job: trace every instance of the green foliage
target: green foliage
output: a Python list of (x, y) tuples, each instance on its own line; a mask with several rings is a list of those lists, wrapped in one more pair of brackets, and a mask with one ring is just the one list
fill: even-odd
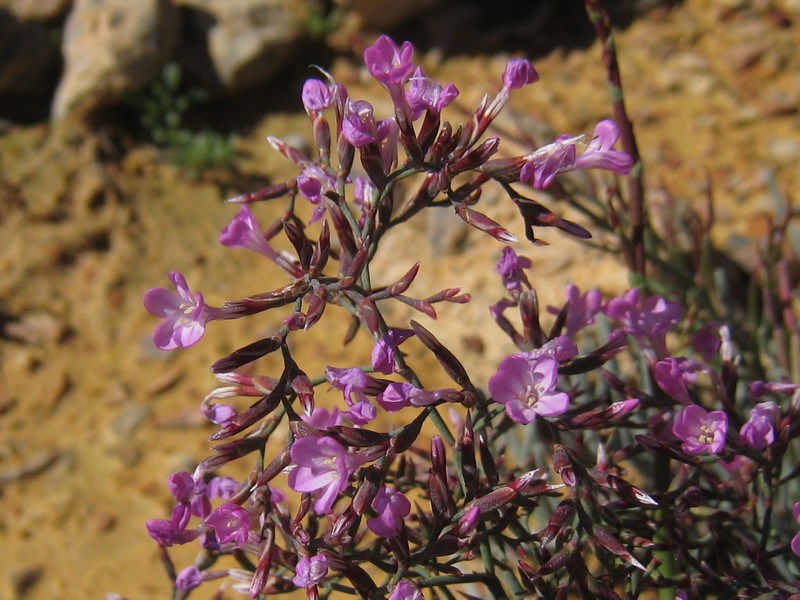
[(140, 124), (154, 144), (166, 150), (171, 160), (180, 166), (187, 168), (194, 177), (201, 169), (230, 166), (236, 158), (235, 142), (236, 138), (232, 135), (223, 135), (207, 129), (193, 130), (186, 127), (185, 120), (187, 113), (193, 108), (207, 101), (209, 96), (206, 90), (194, 87), (187, 90), (181, 87), (182, 76), (180, 66), (175, 63), (169, 63), (164, 67), (161, 77), (147, 88), (144, 92), (134, 95), (129, 103), (140, 115)]

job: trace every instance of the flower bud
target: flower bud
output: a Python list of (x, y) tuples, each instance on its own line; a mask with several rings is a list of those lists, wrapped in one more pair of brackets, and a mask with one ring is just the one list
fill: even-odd
[(475, 529), (480, 521), (480, 516), (481, 512), (479, 507), (476, 505), (472, 505), (460, 519), (455, 530), (457, 536), (462, 538), (465, 537)]

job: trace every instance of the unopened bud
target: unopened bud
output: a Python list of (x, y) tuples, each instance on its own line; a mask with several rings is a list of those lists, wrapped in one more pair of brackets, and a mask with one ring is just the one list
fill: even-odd
[(465, 537), (475, 529), (480, 521), (480, 516), (481, 512), (479, 506), (473, 505), (461, 518), (458, 522), (456, 529), (456, 535), (462, 538)]

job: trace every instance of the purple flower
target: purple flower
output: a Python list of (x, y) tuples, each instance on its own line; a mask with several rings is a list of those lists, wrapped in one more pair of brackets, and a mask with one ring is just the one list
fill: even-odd
[(394, 382), (386, 386), (385, 390), (376, 396), (376, 400), (383, 409), (389, 412), (395, 412), (411, 405), (410, 396), (416, 388), (412, 384), (401, 382)]
[(397, 584), (388, 599), (389, 600), (425, 600), (422, 594), (415, 584), (407, 580), (400, 580)]
[(395, 537), (401, 532), (404, 519), (410, 514), (411, 505), (408, 499), (400, 492), (392, 487), (384, 486), (377, 493), (372, 503), (372, 507), (378, 515), (367, 520), (367, 526), (375, 535), (385, 538)]
[(394, 371), (397, 347), (404, 341), (413, 335), (412, 331), (404, 329), (389, 329), (386, 334), (375, 343), (371, 355), (371, 363), (374, 369), (379, 372), (385, 374), (390, 374)]
[(340, 417), (339, 409), (335, 407), (329, 411), (327, 409), (320, 407), (316, 407), (310, 416), (303, 414), (299, 415), (301, 419), (318, 429), (323, 430), (333, 426), (339, 425), (341, 420)]
[(342, 134), (345, 139), (356, 148), (361, 148), (378, 140), (378, 134), (377, 125), (374, 117), (372, 105), (368, 102), (363, 100), (355, 101), (348, 99), (344, 111), (342, 126)]
[(322, 218), (325, 212), (325, 196), (326, 192), (335, 191), (336, 187), (336, 179), (321, 167), (317, 165), (307, 165), (296, 179), (297, 188), (300, 192), (311, 204), (315, 206), (310, 222), (310, 224)]
[(190, 590), (199, 586), (204, 580), (202, 574), (196, 566), (192, 565), (182, 570), (177, 576), (175, 580), (175, 585), (178, 590)]
[(309, 79), (304, 82), (301, 95), (302, 102), (307, 113), (321, 112), (332, 104), (334, 99), (333, 93), (330, 85), (318, 79)]
[(538, 416), (552, 417), (562, 414), (568, 409), (569, 397), (567, 393), (557, 391), (558, 360), (549, 356), (543, 356), (532, 358), (524, 354), (516, 354), (507, 357), (501, 361), (497, 371), (488, 381), (488, 389), (494, 400), (505, 405), (507, 414), (514, 422), (526, 424), (531, 422)]
[(409, 406), (426, 406), (434, 403), (442, 399), (448, 399), (458, 395), (457, 391), (451, 388), (447, 388), (434, 390), (429, 390), (418, 388), (408, 383), (402, 382), (392, 382), (387, 385), (385, 389), (376, 396), (376, 401), (382, 408), (388, 412), (395, 412), (400, 410)]
[(582, 294), (577, 286), (570, 284), (566, 287), (567, 309), (566, 319), (564, 327), (565, 334), (570, 337), (574, 336), (578, 331), (588, 325), (593, 324), (595, 315), (600, 311), (601, 305), (601, 296), (599, 290), (595, 289), (591, 289)]
[(412, 60), (414, 49), (409, 41), (404, 42), (400, 48), (386, 35), (381, 35), (372, 46), (368, 47), (364, 52), (364, 61), (371, 75), (393, 95), (397, 89), (401, 88), (408, 79), (414, 69)]
[(710, 362), (718, 353), (721, 346), (720, 330), (722, 324), (715, 321), (704, 325), (693, 335), (692, 346), (694, 351), (700, 354), (706, 362)]
[(175, 525), (172, 520), (154, 519), (146, 521), (146, 528), (149, 535), (162, 546), (166, 547), (170, 547), (176, 544), (184, 544), (189, 542), (198, 537), (200, 531), (194, 530), (186, 530)]
[(295, 466), (288, 476), (289, 487), (296, 491), (308, 493), (313, 492), (322, 492), (314, 504), (316, 512), (322, 514), (330, 510), (337, 498), (338, 494), (346, 489), (350, 475), (360, 464), (360, 459), (347, 453), (344, 447), (334, 439), (329, 437), (312, 438), (304, 437), (294, 441), (291, 450), (291, 459)]
[(682, 312), (682, 305), (677, 302), (670, 302), (659, 296), (654, 295), (641, 302), (639, 289), (631, 289), (621, 297), (610, 300), (603, 310), (612, 319), (622, 324), (624, 332), (634, 336), (641, 342), (650, 345), (656, 359), (666, 357), (666, 332), (679, 322)]
[(694, 455), (706, 452), (710, 454), (718, 454), (724, 446), (728, 427), (727, 415), (721, 411), (714, 411), (708, 412), (696, 405), (690, 405), (683, 410), (675, 421), (673, 427), (673, 432), (682, 442), (682, 450), (689, 455)]
[(697, 372), (705, 371), (704, 365), (691, 359), (670, 357), (660, 361), (653, 366), (653, 375), (656, 382), (663, 391), (674, 400), (685, 405), (691, 405), (692, 401), (689, 395), (688, 386), (694, 384)]
[(297, 563), (295, 567), (295, 575), (292, 581), (299, 588), (308, 588), (320, 584), (326, 576), (328, 571), (329, 565), (326, 555), (322, 554), (317, 554), (311, 557), (302, 557)]
[(375, 406), (367, 400), (364, 400), (350, 404), (348, 410), (342, 414), (356, 426), (363, 426), (367, 424), (375, 418), (377, 414)]
[(532, 288), (523, 270), (531, 267), (532, 264), (529, 258), (518, 256), (514, 250), (509, 246), (505, 246), (502, 250), (501, 258), (496, 267), (497, 272), (499, 273), (507, 290), (511, 291), (516, 290), (523, 286), (529, 289)]
[(449, 105), (459, 95), (459, 90), (451, 82), (443, 87), (423, 74), (418, 66), (410, 80), (406, 96), (411, 111), (412, 119), (416, 120), (426, 111), (436, 114), (440, 113), (442, 109)]
[(228, 225), (224, 227), (220, 234), (219, 241), (223, 246), (230, 247), (238, 247), (253, 250), (269, 256), (274, 255), (275, 251), (270, 246), (250, 209), (247, 205), (243, 205)]
[(535, 82), (539, 80), (539, 76), (530, 61), (524, 59), (516, 58), (510, 60), (507, 64), (503, 73), (502, 78), (504, 86), (509, 89), (518, 89)]
[[(791, 547), (792, 551), (795, 555), (800, 556), (800, 532), (798, 532), (793, 538), (791, 542)], [(793, 516), (798, 524), (800, 524), (800, 502), (794, 504), (792, 512)]]
[(594, 129), (593, 136), (583, 153), (577, 158), (574, 165), (574, 169), (600, 169), (609, 170), (619, 174), (627, 174), (632, 166), (632, 159), (627, 153), (614, 150), (613, 147), (619, 138), (619, 132), (616, 124), (613, 120), (607, 119), (599, 122)]
[(205, 524), (213, 530), (219, 543), (221, 544), (232, 543), (237, 546), (242, 546), (247, 542), (249, 534), (250, 524), (250, 516), (246, 509), (236, 504), (230, 503), (224, 503), (212, 511), (206, 519)]
[(370, 379), (364, 372), (357, 368), (337, 368), (328, 366), (325, 370), (325, 374), (328, 381), (336, 388), (342, 391), (344, 398), (348, 405), (368, 400), (364, 390), (370, 383)]
[(574, 166), (577, 153), (575, 145), (581, 137), (559, 136), (555, 142), (542, 147), (525, 157), (526, 161), (520, 172), (519, 178), (521, 182), (527, 183), (536, 189), (543, 189), (549, 186), (557, 174), (571, 170)]
[(552, 143), (542, 147), (525, 157), (526, 161), (520, 172), (520, 181), (526, 182), (536, 189), (543, 189), (551, 184), (556, 175), (578, 169), (605, 169), (620, 174), (628, 173), (632, 165), (631, 157), (626, 153), (614, 150), (613, 146), (619, 137), (618, 128), (612, 120), (603, 120), (596, 125), (592, 139), (582, 154), (578, 157), (576, 146), (583, 140), (583, 136), (575, 136), (561, 135)]
[(164, 350), (188, 347), (196, 343), (203, 337), (206, 324), (212, 320), (225, 318), (225, 313), (220, 309), (207, 306), (201, 293), (197, 292), (192, 296), (191, 291), (183, 275), (177, 271), (169, 272), (169, 278), (177, 292), (172, 292), (164, 288), (152, 288), (144, 294), (143, 303), (147, 311), (164, 320), (155, 327), (152, 338), (157, 348)]
[(192, 515), (202, 518), (206, 517), (212, 509), (204, 481), (195, 480), (188, 472), (178, 472), (171, 475), (168, 480), (168, 489), (178, 504), (173, 510), (171, 520), (179, 529), (185, 529)]
[(219, 498), (225, 500), (227, 500), (234, 496), (240, 487), (240, 483), (234, 479), (230, 477), (217, 476), (212, 478), (209, 482), (207, 488), (207, 493), (210, 498)]
[(195, 489), (195, 482), (191, 475), (187, 472), (176, 472), (169, 477), (167, 486), (172, 496), (177, 502), (182, 503), (190, 501)]
[(756, 449), (761, 450), (767, 447), (773, 443), (775, 439), (775, 430), (779, 422), (781, 411), (777, 404), (770, 401), (757, 404), (751, 411), (748, 421), (740, 428), (740, 435), (742, 443)]

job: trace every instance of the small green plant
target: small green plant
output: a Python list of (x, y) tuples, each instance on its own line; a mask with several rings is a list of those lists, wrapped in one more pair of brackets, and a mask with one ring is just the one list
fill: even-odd
[(140, 124), (154, 144), (166, 150), (172, 161), (196, 174), (200, 169), (230, 165), (236, 159), (235, 135), (223, 135), (208, 129), (194, 130), (185, 127), (185, 118), (189, 110), (207, 101), (209, 96), (206, 90), (195, 87), (185, 90), (181, 88), (181, 68), (177, 63), (171, 62), (164, 66), (161, 77), (148, 87), (147, 90), (132, 97), (130, 103), (140, 115)]

